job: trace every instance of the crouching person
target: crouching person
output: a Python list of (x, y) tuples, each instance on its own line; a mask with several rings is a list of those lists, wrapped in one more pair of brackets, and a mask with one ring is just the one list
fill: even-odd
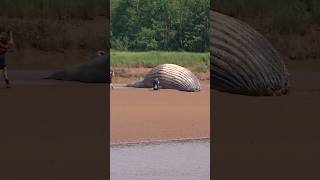
[(160, 88), (160, 82), (158, 78), (155, 78), (153, 82), (153, 90), (159, 90)]

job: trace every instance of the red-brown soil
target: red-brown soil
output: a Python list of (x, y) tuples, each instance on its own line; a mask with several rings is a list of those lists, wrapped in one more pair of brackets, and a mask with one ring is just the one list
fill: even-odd
[(111, 121), (111, 143), (146, 141), (158, 140), (198, 138), (208, 138), (210, 133), (210, 92), (208, 84), (204, 83), (202, 91), (193, 93), (174, 90), (168, 90), (162, 89), (159, 91), (154, 91), (150, 89), (140, 88), (142, 89), (132, 88), (116, 88), (112, 90), (110, 95)]

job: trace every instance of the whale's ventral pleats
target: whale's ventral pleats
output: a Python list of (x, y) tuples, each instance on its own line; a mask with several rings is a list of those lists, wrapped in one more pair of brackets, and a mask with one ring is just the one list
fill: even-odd
[(287, 68), (276, 50), (267, 39), (248, 25), (236, 19), (211, 10), (210, 15), (210, 54), (211, 68), (211, 88), (221, 91), (237, 94), (256, 96), (276, 96), (286, 94), (289, 88), (289, 81)]

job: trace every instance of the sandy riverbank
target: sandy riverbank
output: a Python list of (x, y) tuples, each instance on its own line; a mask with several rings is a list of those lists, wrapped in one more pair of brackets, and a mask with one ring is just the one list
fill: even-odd
[(111, 136), (111, 143), (133, 142), (142, 141), (164, 140), (171, 139), (189, 139), (209, 137), (210, 131), (210, 92), (208, 84), (204, 84), (202, 91), (193, 93), (174, 90), (166, 90), (154, 91), (150, 89), (140, 88), (117, 88), (111, 91), (110, 97)]

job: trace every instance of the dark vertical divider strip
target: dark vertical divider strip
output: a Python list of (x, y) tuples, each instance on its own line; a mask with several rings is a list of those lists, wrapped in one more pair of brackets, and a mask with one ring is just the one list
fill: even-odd
[[(215, 139), (214, 132), (215, 132), (214, 125), (215, 120), (214, 117), (214, 108), (213, 110), (214, 104), (214, 93), (212, 89), (213, 73), (212, 68), (211, 70), (213, 60), (211, 54), (211, 46), (210, 49), (210, 179), (214, 179), (215, 166), (214, 159), (215, 159), (214, 156), (214, 137)], [(211, 43), (210, 33), (212, 28), (211, 27), (212, 25), (210, 21), (210, 16), (209, 18), (209, 47)], [(214, 9), (213, 8), (214, 3), (212, 2), (215, 0), (210, 0), (210, 10)]]
[(106, 0), (107, 14), (107, 40), (106, 51), (108, 56), (108, 60), (107, 64), (108, 72), (107, 76), (109, 81), (107, 91), (107, 109), (107, 118), (105, 122), (106, 122), (106, 131), (107, 150), (107, 156), (106, 160), (107, 160), (106, 164), (107, 164), (106, 172), (107, 178), (105, 179), (110, 179), (110, 107), (111, 109), (110, 104), (110, 60), (111, 62), (110, 53), (111, 44), (110, 35), (110, 0)]

